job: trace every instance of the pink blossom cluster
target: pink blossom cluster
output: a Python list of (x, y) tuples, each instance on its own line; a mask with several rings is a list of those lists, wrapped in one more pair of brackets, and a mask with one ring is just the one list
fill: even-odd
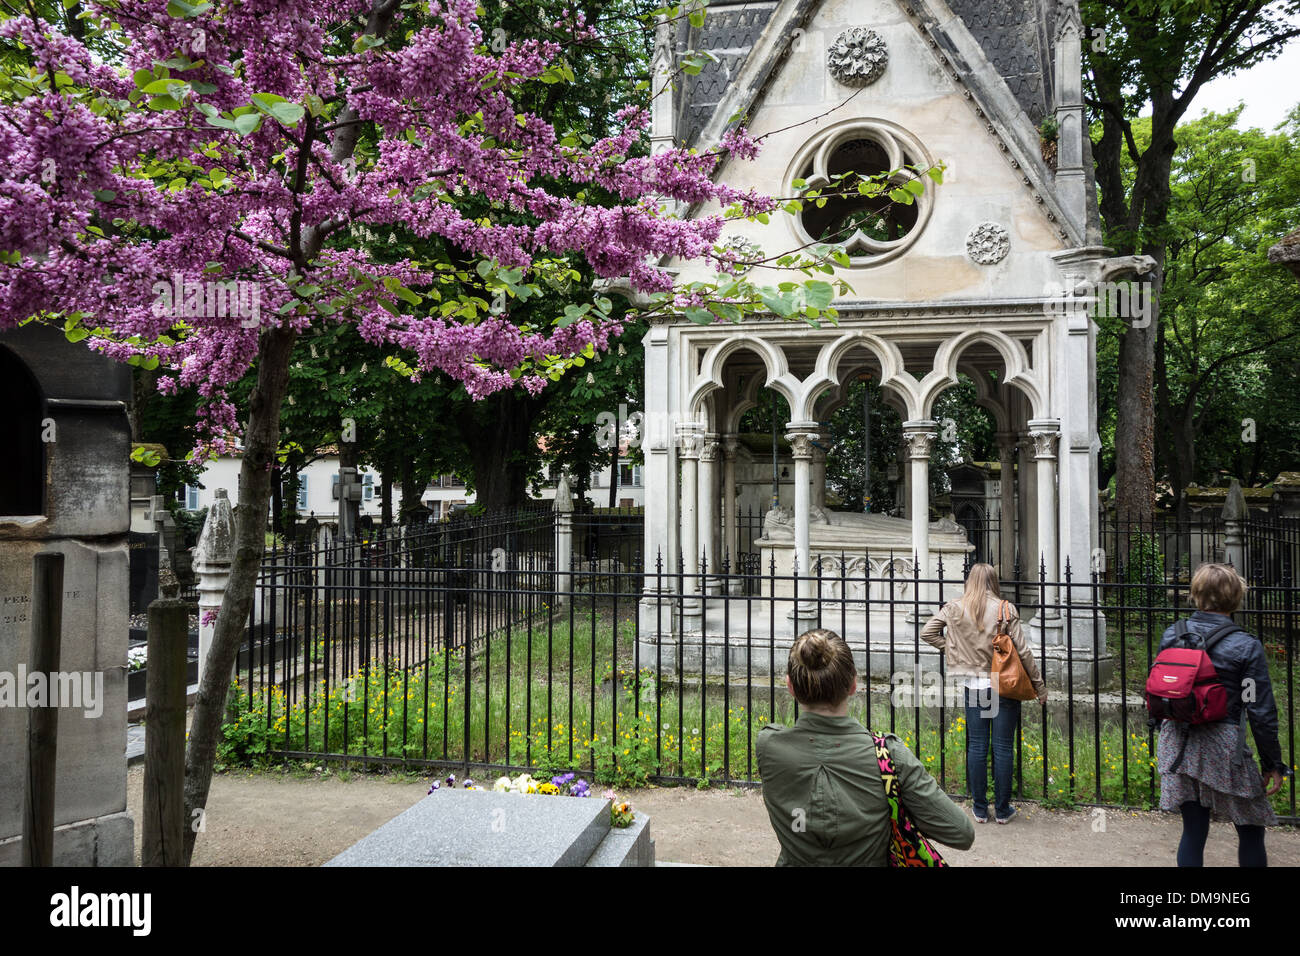
[[(621, 111), (618, 132), (587, 147), (560, 145), (563, 134), (516, 103), (511, 94), (542, 76), (562, 51), (556, 41), (521, 38), (494, 52), (477, 21), (475, 0), (432, 0), (429, 17), (408, 24), (399, 8), (383, 44), (351, 43), (379, 0), (224, 0), (195, 18), (169, 16), (167, 0), (133, 0), (128, 17), (107, 3), (82, 5), (122, 24), (111, 64), (46, 22), (24, 16), (0, 22), (0, 37), (21, 41), (36, 68), (68, 75), (73, 87), (33, 90), (4, 108), (0, 125), (0, 329), (37, 315), (80, 316), (92, 346), (117, 359), (154, 356), (165, 368), (157, 383), (164, 392), (191, 387), (205, 400), (199, 429), (219, 451), (238, 430), (237, 411), (226, 394), (258, 358), (261, 333), (270, 326), (350, 321), (367, 340), (410, 350), (420, 373), (438, 370), (462, 382), (476, 399), (515, 385), (536, 393), (549, 380), (537, 371), (548, 359), (607, 349), (619, 323), (591, 318), (552, 330), (522, 329), (505, 317), (432, 316), (398, 301), (384, 280), (419, 291), (435, 282), (422, 264), (376, 257), (352, 238), (356, 229), (442, 239), (473, 256), (528, 270), (537, 256), (579, 256), (599, 277), (625, 277), (641, 292), (671, 291), (672, 276), (659, 262), (712, 256), (725, 217), (675, 218), (668, 204), (739, 206), (745, 216), (775, 209), (776, 200), (714, 181), (722, 158), (753, 159), (758, 146), (743, 128), (728, 132), (717, 153), (671, 149), (652, 156), (630, 156), (643, 144), (651, 117), (644, 107)], [(148, 109), (122, 102), (135, 94), (134, 70), (178, 82), (179, 108)], [(307, 110), (296, 122), (265, 114), (255, 132), (228, 128), (257, 96), (283, 99)], [(256, 292), (256, 316), (211, 313), (213, 283), (246, 283)], [(158, 307), (162, 288), (199, 289), (194, 315)], [(554, 183), (591, 185), (619, 200), (613, 207), (573, 198)], [(355, 154), (345, 142), (355, 124), (373, 124), (377, 146)], [(596, 36), (581, 13), (564, 11), (559, 24), (577, 41)], [(501, 210), (501, 219), (468, 215), (464, 196)]]

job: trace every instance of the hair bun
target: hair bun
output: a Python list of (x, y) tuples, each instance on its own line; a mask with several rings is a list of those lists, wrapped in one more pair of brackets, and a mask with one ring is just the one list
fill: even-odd
[(802, 663), (810, 669), (820, 670), (830, 663), (832, 656), (832, 650), (829, 641), (824, 634), (813, 633), (804, 638), (800, 648), (800, 655)]

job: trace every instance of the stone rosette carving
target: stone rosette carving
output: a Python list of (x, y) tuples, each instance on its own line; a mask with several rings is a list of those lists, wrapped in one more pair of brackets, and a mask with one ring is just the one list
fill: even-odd
[(753, 268), (753, 263), (764, 259), (764, 253), (762, 247), (756, 242), (746, 237), (738, 235), (728, 236), (719, 246), (725, 259), (730, 261), (722, 267), (733, 275), (741, 275)]
[(1008, 230), (1000, 224), (990, 221), (979, 224), (968, 235), (966, 243), (967, 253), (971, 260), (978, 264), (987, 265), (995, 264), (1005, 258), (1009, 250), (1010, 240)]
[(854, 27), (841, 32), (828, 50), (827, 59), (828, 70), (834, 79), (846, 85), (860, 87), (873, 83), (884, 73), (888, 60), (888, 50), (882, 35), (866, 27)]

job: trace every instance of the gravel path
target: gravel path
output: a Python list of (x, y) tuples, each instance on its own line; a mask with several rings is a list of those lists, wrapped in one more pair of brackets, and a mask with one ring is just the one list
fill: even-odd
[[(311, 866), (323, 863), (426, 795), (428, 780), (401, 776), (301, 776), (276, 771), (265, 773), (224, 773), (214, 779), (205, 828), (196, 845), (196, 866)], [(979, 825), (974, 847), (968, 851), (941, 849), (953, 865), (1104, 866), (1172, 866), (1181, 825), (1174, 815), (1147, 812), (1047, 811), (1025, 803), (1015, 821), (1007, 826)], [(728, 866), (771, 865), (779, 852), (759, 791), (744, 789), (698, 791), (688, 788), (658, 788), (628, 793), (635, 808), (650, 814), (658, 861)], [(1267, 847), (1271, 866), (1300, 866), (1300, 829), (1280, 828), (1268, 832)], [(1236, 836), (1230, 824), (1214, 824), (1205, 859), (1209, 866), (1236, 866)], [(143, 768), (137, 765), (128, 773), (128, 808), (136, 821), (136, 860), (139, 854)]]

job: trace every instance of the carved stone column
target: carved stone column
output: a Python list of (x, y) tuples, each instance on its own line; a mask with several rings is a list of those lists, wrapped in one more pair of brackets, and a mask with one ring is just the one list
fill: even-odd
[(1000, 464), (999, 529), (998, 571), (1000, 580), (1009, 582), (1014, 574), (1016, 545), (1016, 516), (1015, 457), (1017, 438), (1014, 432), (998, 432), (996, 436)]
[(912, 541), (919, 577), (923, 579), (932, 576), (928, 535), (929, 529), (929, 492), (928, 477), (930, 453), (937, 434), (936, 423), (932, 420), (916, 420), (903, 423), (903, 433), (907, 451), (910, 495), (909, 512), (912, 528)]
[(677, 429), (681, 467), (680, 533), (682, 570), (684, 574), (682, 589), (685, 595), (698, 594), (698, 578), (691, 576), (699, 574), (698, 519), (698, 464), (702, 443), (698, 423), (681, 423)]
[(699, 460), (698, 540), (703, 568), (708, 575), (706, 591), (717, 594), (721, 584), (716, 576), (720, 570), (719, 551), (720, 513), (718, 497), (718, 464), (721, 459), (722, 449), (716, 433), (703, 434)]
[(733, 434), (723, 435), (721, 443), (724, 461), (723, 476), (723, 514), (724, 532), (723, 555), (731, 578), (729, 588), (734, 593), (739, 593), (742, 583), (736, 576), (739, 572), (739, 541), (736, 494), (736, 462), (739, 445), (738, 437)]
[(1048, 585), (1045, 592), (1048, 618), (1057, 616), (1057, 610), (1050, 606), (1056, 602), (1057, 589), (1051, 585), (1060, 579), (1059, 552), (1057, 537), (1056, 469), (1058, 444), (1060, 439), (1059, 424), (1055, 419), (1038, 419), (1029, 422), (1037, 475), (1037, 514), (1036, 518), (1039, 555)]
[(810, 628), (815, 617), (810, 576), (811, 559), (810, 544), (810, 521), (811, 501), (810, 488), (814, 439), (816, 434), (814, 422), (790, 422), (786, 437), (790, 444), (795, 467), (794, 484), (794, 567), (798, 575), (797, 599), (794, 614), (796, 635)]
[[(825, 448), (815, 443), (812, 450), (811, 499), (814, 506), (825, 509), (826, 477), (826, 463), (827, 453)], [(815, 442), (824, 441), (826, 437), (823, 433), (813, 437)]]

